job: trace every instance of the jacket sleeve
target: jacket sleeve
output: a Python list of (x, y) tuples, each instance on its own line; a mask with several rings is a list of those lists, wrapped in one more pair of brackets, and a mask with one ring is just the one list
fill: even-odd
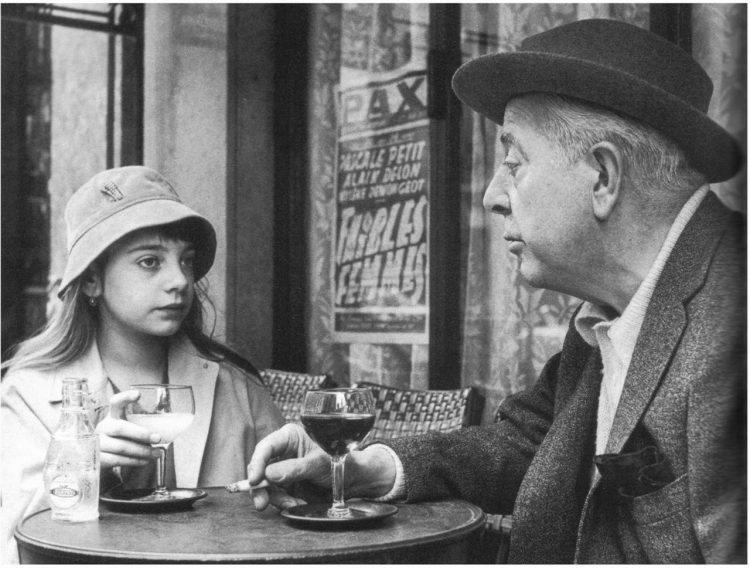
[(2, 445), (2, 481), (0, 489), (0, 499), (2, 506), (2, 562), (17, 562), (17, 551), (13, 534), (16, 526), (24, 517), (47, 507), (43, 486), (42, 473), (46, 452), (51, 436), (51, 428), (42, 419), (45, 415), (31, 399), (33, 395), (26, 390), (20, 390), (17, 376), (5, 377), (2, 383), (0, 410), (0, 418)]
[(451, 497), (465, 499), (491, 513), (511, 513), (517, 492), (532, 458), (552, 423), (555, 386), (560, 355), (558, 354), (547, 363), (537, 382), (532, 388), (506, 398), (499, 407), (499, 421), (491, 426), (466, 428), (447, 434), (433, 432), (424, 435), (383, 441), (396, 452), (404, 468), (407, 502)]

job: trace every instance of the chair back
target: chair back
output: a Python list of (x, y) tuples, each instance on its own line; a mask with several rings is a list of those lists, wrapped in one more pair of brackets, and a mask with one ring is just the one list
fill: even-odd
[(386, 439), (421, 434), (429, 431), (452, 432), (469, 425), (478, 425), (481, 418), (483, 400), (477, 390), (473, 387), (450, 390), (422, 390), (400, 389), (367, 382), (361, 382), (356, 386), (372, 389), (376, 404), (375, 424), (367, 439)]
[(282, 413), (287, 423), (299, 422), (305, 395), (308, 390), (335, 387), (336, 385), (328, 374), (316, 374), (293, 372), (270, 369), (263, 369), (261, 373), (261, 378), (268, 389), (274, 402)]

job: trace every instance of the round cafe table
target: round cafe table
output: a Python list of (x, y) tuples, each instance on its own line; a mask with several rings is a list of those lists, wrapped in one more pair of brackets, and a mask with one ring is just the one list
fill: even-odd
[(399, 505), (395, 515), (354, 528), (309, 526), (288, 520), (272, 507), (263, 512), (256, 512), (247, 493), (230, 494), (222, 488), (208, 488), (208, 495), (186, 510), (168, 513), (134, 513), (116, 512), (101, 504), (99, 519), (91, 522), (69, 523), (51, 520), (49, 509), (30, 515), (19, 524), (15, 532), (21, 563), (237, 563), (471, 563), (483, 525), (484, 514), (478, 507), (460, 500), (450, 500)]

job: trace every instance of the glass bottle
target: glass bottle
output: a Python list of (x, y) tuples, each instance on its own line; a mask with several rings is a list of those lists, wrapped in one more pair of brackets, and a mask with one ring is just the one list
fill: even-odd
[(90, 521), (98, 518), (100, 470), (99, 441), (90, 417), (92, 404), (88, 390), (87, 380), (82, 378), (67, 378), (63, 380), (62, 411), (58, 427), (53, 434), (46, 457), (43, 475), (46, 494), (53, 519), (75, 522)]

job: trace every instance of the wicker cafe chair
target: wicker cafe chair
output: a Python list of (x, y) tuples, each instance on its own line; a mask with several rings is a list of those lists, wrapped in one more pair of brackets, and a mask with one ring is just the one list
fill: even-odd
[(263, 369), (261, 373), (262, 380), (268, 389), (274, 402), (278, 407), (288, 423), (299, 422), (305, 395), (308, 390), (335, 387), (336, 385), (328, 374), (314, 374), (293, 372), (270, 369)]
[(481, 419), (483, 400), (477, 390), (473, 387), (451, 390), (420, 390), (400, 389), (367, 382), (361, 382), (356, 386), (371, 389), (376, 401), (375, 425), (368, 436), (368, 440), (393, 438), (419, 434), (429, 431), (452, 432), (469, 425), (478, 425)]

